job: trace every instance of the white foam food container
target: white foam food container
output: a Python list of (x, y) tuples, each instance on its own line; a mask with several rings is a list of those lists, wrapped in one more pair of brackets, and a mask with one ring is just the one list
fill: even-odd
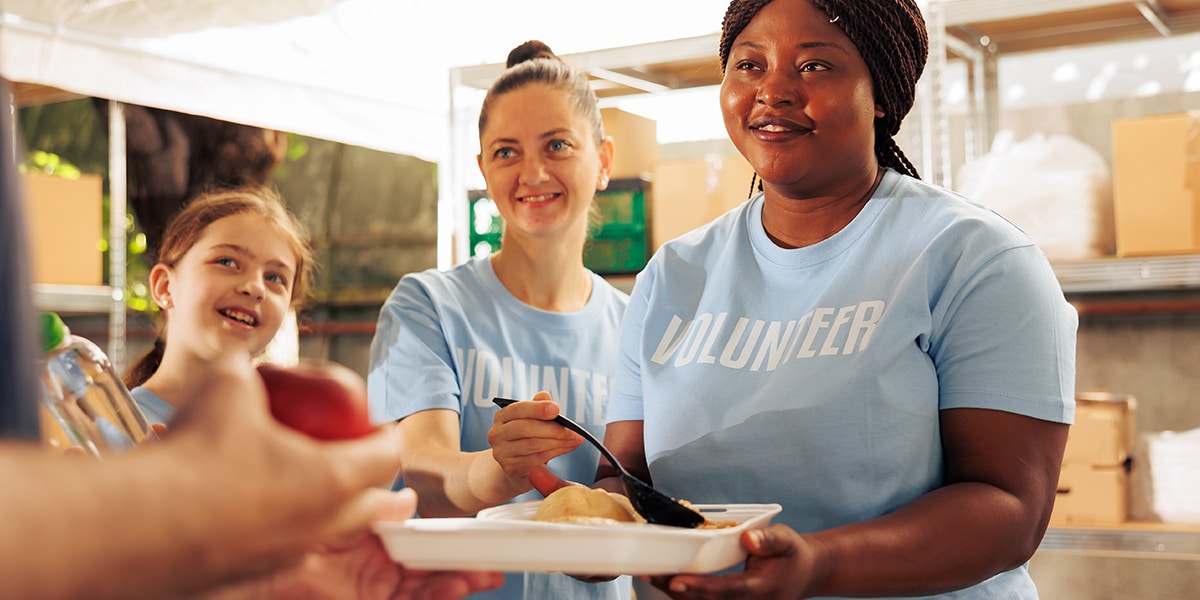
[(639, 575), (716, 572), (744, 562), (746, 554), (740, 543), (740, 535), (748, 529), (763, 527), (782, 510), (779, 504), (692, 505), (711, 521), (735, 521), (737, 526), (713, 529), (685, 529), (658, 525), (608, 522), (592, 524), (553, 523), (532, 521), (540, 500), (502, 505), (481, 511), (476, 518), (426, 518), (395, 522), (377, 522), (372, 525), (393, 560), (413, 569), (555, 572), (586, 575)]

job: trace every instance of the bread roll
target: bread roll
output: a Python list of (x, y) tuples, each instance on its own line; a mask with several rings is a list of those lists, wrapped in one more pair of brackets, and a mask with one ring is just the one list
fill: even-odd
[(645, 523), (645, 519), (638, 515), (627, 498), (623, 495), (613, 494), (601, 489), (594, 489), (579, 485), (574, 485), (560, 488), (541, 501), (533, 519), (538, 521), (586, 523), (606, 520), (620, 522)]

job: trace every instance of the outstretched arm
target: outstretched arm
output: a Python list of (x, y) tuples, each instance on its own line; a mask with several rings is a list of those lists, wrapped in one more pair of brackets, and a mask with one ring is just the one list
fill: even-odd
[(0, 579), (0, 597), (74, 598), (179, 597), (253, 579), (301, 564), (312, 550), (363, 534), (370, 521), (411, 510), (411, 499), (378, 488), (392, 479), (398, 467), (398, 433), (390, 429), (350, 442), (320, 443), (275, 422), (268, 414), (262, 381), (243, 359), (207, 365), (213, 375), (192, 392), (169, 434), (161, 442), (100, 461), (64, 458), (35, 447), (14, 444), (0, 445), (0, 481), (12, 482), (0, 496), (0, 514), (7, 524), (0, 531), (0, 556), (6, 563), (6, 576)]

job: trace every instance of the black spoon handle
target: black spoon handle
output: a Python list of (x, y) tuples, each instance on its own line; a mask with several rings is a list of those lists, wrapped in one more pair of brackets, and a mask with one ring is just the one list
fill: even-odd
[[(628, 476), (632, 476), (621, 464), (609, 450), (592, 434), (584, 428), (575, 422), (561, 415), (557, 415), (553, 420), (582, 436), (593, 445), (606, 457), (609, 462), (623, 474)], [(502, 408), (517, 402), (517, 400), (505, 398), (495, 397), (492, 402)]]

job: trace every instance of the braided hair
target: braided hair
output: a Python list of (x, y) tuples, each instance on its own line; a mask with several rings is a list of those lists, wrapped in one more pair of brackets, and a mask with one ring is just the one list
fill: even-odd
[[(827, 15), (830, 21), (842, 30), (859, 51), (870, 71), (876, 102), (883, 108), (884, 116), (875, 119), (875, 154), (880, 164), (916, 178), (920, 177), (916, 169), (894, 140), (902, 121), (914, 104), (916, 85), (924, 69), (928, 55), (928, 36), (925, 22), (915, 0), (807, 0)], [(719, 52), (721, 67), (724, 73), (734, 40), (770, 0), (731, 0), (723, 21)]]

